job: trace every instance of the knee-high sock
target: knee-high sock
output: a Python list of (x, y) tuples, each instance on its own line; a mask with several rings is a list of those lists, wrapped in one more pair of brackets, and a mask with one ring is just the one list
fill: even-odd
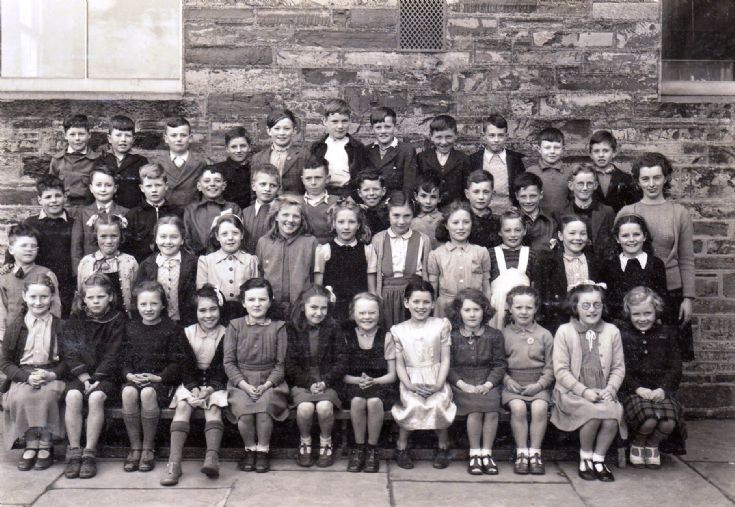
[(207, 452), (212, 451), (218, 452), (220, 448), (224, 427), (223, 423), (220, 421), (208, 421), (205, 425), (205, 437)]
[(134, 413), (123, 413), (123, 420), (130, 440), (131, 448), (137, 449), (141, 449), (141, 415), (139, 411)]
[(170, 452), (169, 461), (171, 463), (181, 463), (182, 459), (183, 449), (190, 430), (190, 425), (188, 422), (178, 421), (173, 421), (170, 428), (171, 434)]
[(147, 449), (151, 450), (154, 449), (155, 442), (155, 438), (159, 420), (160, 410), (158, 409), (154, 411), (142, 411), (141, 418), (143, 433), (143, 449)]

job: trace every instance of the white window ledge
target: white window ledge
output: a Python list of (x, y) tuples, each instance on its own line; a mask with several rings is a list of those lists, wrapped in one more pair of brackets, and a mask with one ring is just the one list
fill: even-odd
[(145, 99), (180, 98), (183, 94), (183, 84), (179, 79), (122, 79), (116, 80), (108, 79), (20, 78), (0, 78), (0, 98), (73, 98), (82, 99), (97, 98), (101, 99), (114, 98), (120, 99), (135, 98)]
[(735, 82), (731, 81), (669, 81), (661, 81), (660, 91), (662, 100), (687, 98), (688, 99), (699, 98), (704, 99), (696, 101), (709, 101), (721, 102), (725, 100), (732, 101), (735, 96)]

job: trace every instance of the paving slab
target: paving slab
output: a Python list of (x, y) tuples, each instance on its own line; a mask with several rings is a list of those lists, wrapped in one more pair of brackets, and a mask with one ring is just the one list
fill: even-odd
[(727, 420), (695, 420), (687, 422), (688, 438), (686, 443), (687, 453), (680, 458), (686, 461), (735, 462), (735, 419)]
[[(54, 489), (108, 489), (112, 487), (119, 489), (152, 489), (161, 488), (160, 479), (165, 470), (165, 463), (159, 462), (154, 470), (149, 472), (135, 472), (127, 473), (122, 470), (123, 461), (118, 460), (105, 462), (97, 461), (98, 473), (93, 479), (68, 479), (62, 476), (52, 485)], [(200, 472), (201, 461), (183, 461), (182, 466), (183, 474), (178, 485), (170, 489), (190, 488), (207, 489), (218, 489), (231, 487), (244, 472), (237, 470), (235, 462), (226, 462), (221, 464), (220, 477), (216, 479), (209, 479)], [(63, 472), (63, 468), (59, 469)]]
[(371, 507), (390, 507), (390, 500), (386, 474), (344, 473), (315, 474), (309, 473), (281, 471), (274, 471), (266, 474), (247, 474), (237, 481), (228, 498), (226, 506), (238, 507), (245, 505), (266, 505), (270, 507), (306, 507), (310, 506)]
[(46, 470), (22, 472), (17, 469), (16, 464), (22, 450), (1, 452), (2, 458), (0, 462), (0, 498), (3, 503), (27, 505), (35, 501), (63, 472), (63, 468), (58, 464)]
[(538, 484), (530, 485), (521, 483), (513, 484), (508, 483), (491, 485), (476, 483), (462, 483), (394, 482), (393, 487), (395, 506), (424, 506), (459, 505), (463, 507), (512, 506), (564, 505), (566, 507), (573, 507), (585, 505), (575, 493), (570, 484)]
[(507, 461), (496, 461), (499, 469), (499, 474), (494, 476), (490, 475), (475, 476), (467, 473), (467, 463), (463, 461), (453, 461), (447, 469), (434, 469), (431, 462), (421, 461), (416, 461), (414, 469), (406, 470), (397, 466), (395, 462), (389, 462), (391, 481), (434, 482), (452, 482), (485, 483), (491, 482), (506, 483), (557, 483), (568, 484), (568, 479), (560, 470), (557, 464), (553, 462), (546, 462), (546, 475), (518, 475), (513, 472), (513, 464)]
[(577, 476), (578, 463), (566, 462), (560, 464), (561, 469), (567, 474), (577, 493), (586, 504), (598, 507), (618, 507), (622, 505), (634, 505), (638, 507), (660, 507), (664, 505), (677, 506), (698, 505), (711, 507), (732, 506), (730, 500), (711, 484), (680, 460), (671, 458), (664, 460), (662, 469), (656, 470), (638, 469), (631, 467), (620, 469), (613, 466), (611, 470), (615, 476), (615, 481), (611, 483), (602, 483), (598, 481), (585, 481)]
[(177, 490), (160, 488), (147, 490), (115, 489), (100, 490), (86, 489), (57, 489), (48, 491), (33, 507), (63, 507), (67, 506), (82, 507), (97, 507), (101, 506), (110, 507), (126, 506), (145, 507), (168, 507), (179, 505), (190, 507), (204, 507), (223, 506), (228, 495), (229, 489), (197, 489)]
[(689, 462), (688, 465), (693, 468), (704, 477), (711, 482), (725, 494), (735, 503), (735, 462), (725, 463), (717, 463)]

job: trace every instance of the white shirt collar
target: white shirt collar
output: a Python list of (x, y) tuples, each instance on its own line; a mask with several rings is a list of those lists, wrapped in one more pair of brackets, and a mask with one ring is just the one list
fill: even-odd
[(69, 146), (67, 148), (67, 153), (70, 154), (78, 153), (82, 155), (86, 155), (88, 153), (88, 149), (86, 146), (84, 150), (78, 152), (74, 150)]
[(322, 203), (327, 204), (329, 199), (329, 193), (325, 190), (320, 196), (316, 197), (312, 197), (307, 193), (304, 194), (304, 201), (308, 204), (314, 207)]
[(189, 151), (188, 151), (183, 154), (179, 155), (170, 152), (170, 159), (173, 161), (177, 160), (175, 159), (180, 159), (184, 161), (185, 162), (187, 161), (190, 153)]
[(485, 160), (490, 161), (493, 156), (494, 155), (498, 155), (500, 159), (505, 165), (506, 161), (507, 152), (504, 148), (501, 152), (497, 153), (492, 152), (486, 148), (485, 148), (484, 152), (484, 156)]
[(334, 139), (330, 136), (328, 136), (325, 141), (325, 142), (329, 147), (329, 145), (334, 146), (346, 146), (347, 143), (348, 145), (349, 140), (349, 136), (345, 136), (343, 139), (339, 140)]
[(179, 262), (180, 264), (181, 260), (181, 252), (179, 251), (176, 255), (169, 257), (167, 257), (159, 253), (156, 258), (156, 264), (160, 267), (164, 265), (167, 261), (174, 260)]
[[(638, 260), (640, 264), (642, 269), (645, 269), (647, 262), (648, 256), (646, 252), (642, 252), (637, 255), (634, 258)], [(621, 268), (624, 272), (628, 262), (631, 258), (620, 252), (619, 257)]]
[(98, 212), (99, 211), (103, 208), (105, 212), (110, 213), (113, 204), (112, 200), (105, 204), (102, 204), (95, 202), (95, 208)]
[(29, 330), (39, 321), (44, 324), (46, 324), (52, 319), (52, 315), (49, 311), (44, 315), (40, 317), (36, 317), (29, 312), (27, 312), (24, 318), (24, 322), (26, 326)]
[[(50, 218), (45, 211), (45, 210), (42, 209), (38, 217), (39, 220), (46, 218)], [(60, 216), (58, 217), (52, 217), (55, 218), (60, 218), (64, 220), (64, 221), (68, 221), (66, 210), (63, 210)]]
[[(399, 142), (397, 137), (394, 136), (392, 141), (388, 146), (389, 148), (393, 148), (397, 147)], [(380, 143), (378, 141), (374, 141), (373, 143), (373, 147), (374, 146), (380, 147)]]
[(258, 213), (261, 207), (265, 205), (270, 205), (270, 203), (263, 203), (256, 199), (254, 206), (255, 215), (257, 216)]
[(413, 230), (409, 229), (407, 232), (400, 236), (393, 231), (390, 227), (387, 231), (387, 232), (390, 238), (394, 239), (401, 238), (407, 240), (409, 240), (413, 234)]
[(346, 246), (355, 247), (358, 243), (357, 238), (353, 239), (350, 243), (346, 243), (342, 242), (339, 238), (335, 238), (334, 240), (337, 245), (342, 246)]

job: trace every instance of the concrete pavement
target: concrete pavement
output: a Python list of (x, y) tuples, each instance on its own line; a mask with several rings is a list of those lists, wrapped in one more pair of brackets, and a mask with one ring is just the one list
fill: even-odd
[(128, 473), (122, 472), (122, 460), (100, 460), (98, 477), (87, 480), (68, 480), (64, 478), (61, 461), (48, 470), (40, 472), (19, 472), (15, 466), (20, 450), (0, 453), (0, 507), (8, 505), (31, 505), (35, 507), (96, 506), (117, 507), (181, 506), (245, 506), (249, 505), (286, 506), (425, 506), (459, 505), (463, 507), (497, 505), (544, 506), (548, 505), (585, 506), (729, 506), (735, 505), (735, 420), (705, 420), (689, 422), (688, 455), (681, 457), (664, 456), (664, 467), (659, 471), (613, 468), (616, 478), (614, 483), (587, 482), (577, 478), (575, 462), (548, 462), (546, 476), (520, 476), (513, 474), (511, 462), (499, 462), (500, 475), (475, 477), (467, 474), (465, 461), (456, 461), (446, 470), (434, 470), (429, 462), (418, 462), (414, 470), (403, 470), (384, 460), (379, 474), (354, 474), (346, 472), (346, 459), (340, 460), (330, 469), (302, 469), (291, 460), (273, 460), (273, 471), (267, 474), (244, 473), (236, 470), (236, 462), (223, 462), (221, 478), (210, 481), (199, 472), (200, 461), (186, 461), (179, 487), (163, 488), (158, 483), (165, 464), (161, 461), (152, 473)]

